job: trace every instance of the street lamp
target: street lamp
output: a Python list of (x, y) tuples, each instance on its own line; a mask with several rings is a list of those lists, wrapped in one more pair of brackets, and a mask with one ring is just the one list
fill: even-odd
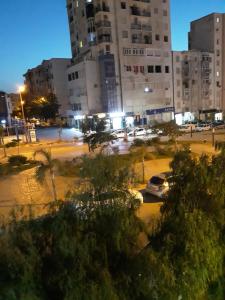
[(20, 100), (22, 113), (22, 117), (24, 121), (25, 125), (26, 123), (24, 111), (24, 103), (26, 102), (23, 101), (22, 94), (25, 90), (25, 86), (20, 86), (19, 88)]

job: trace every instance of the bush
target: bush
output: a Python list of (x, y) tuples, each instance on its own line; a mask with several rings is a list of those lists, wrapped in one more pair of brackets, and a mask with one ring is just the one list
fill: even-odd
[(134, 140), (131, 146), (134, 147), (140, 147), (145, 145), (145, 141), (141, 139), (137, 139), (139, 138), (135, 139)]
[(8, 162), (12, 165), (17, 166), (22, 165), (27, 163), (27, 157), (22, 155), (14, 155), (10, 157), (9, 156)]
[(156, 144), (159, 144), (160, 142), (160, 138), (158, 137), (154, 137), (154, 138), (146, 140), (145, 144), (148, 146), (152, 146)]
[(15, 147), (19, 144), (15, 141), (11, 141), (13, 142), (6, 143), (5, 146), (6, 148)]

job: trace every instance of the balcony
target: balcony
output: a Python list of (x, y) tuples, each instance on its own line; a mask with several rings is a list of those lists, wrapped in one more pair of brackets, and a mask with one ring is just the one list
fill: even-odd
[(150, 3), (152, 1), (150, 0), (133, 0), (133, 1), (146, 3)]
[(102, 27), (111, 28), (111, 22), (106, 20), (102, 21), (100, 21), (96, 23), (96, 28)]
[(101, 12), (110, 12), (110, 10), (109, 6), (104, 5), (100, 6), (102, 5), (98, 5), (95, 7), (95, 11), (96, 13)]
[(131, 11), (131, 15), (139, 16), (150, 17), (151, 17), (151, 12), (147, 10), (142, 10), (139, 8), (135, 6), (131, 6), (133, 7), (130, 7)]
[(98, 35), (98, 42), (101, 43), (111, 43), (112, 42), (112, 38), (111, 35), (107, 34), (101, 34), (103, 35)]
[(147, 25), (139, 23), (135, 23), (131, 24), (131, 30), (137, 30), (148, 31), (152, 31), (152, 29), (151, 25)]

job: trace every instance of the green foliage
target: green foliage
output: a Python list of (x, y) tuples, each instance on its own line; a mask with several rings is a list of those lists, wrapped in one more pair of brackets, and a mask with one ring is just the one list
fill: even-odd
[(12, 165), (17, 166), (25, 164), (28, 162), (27, 157), (22, 155), (12, 155), (14, 156), (10, 156), (8, 160), (8, 162)]
[(140, 147), (145, 145), (145, 141), (142, 139), (137, 138), (135, 139), (134, 139), (132, 144), (131, 147)]
[(35, 151), (34, 156), (35, 159), (37, 156), (38, 155), (43, 157), (45, 161), (46, 162), (41, 162), (39, 166), (37, 167), (36, 172), (36, 180), (43, 185), (46, 177), (46, 173), (49, 172), (52, 186), (54, 201), (58, 200), (57, 199), (56, 189), (55, 182), (55, 168), (57, 164), (57, 160), (53, 159), (51, 153), (51, 151), (47, 151), (43, 149)]
[(12, 141), (5, 144), (6, 149), (7, 148), (15, 147), (18, 146), (18, 142), (16, 141)]
[(44, 97), (40, 97), (32, 100), (33, 101), (27, 100), (25, 103), (24, 107), (26, 116), (30, 118), (34, 117), (40, 119), (48, 120), (49, 119), (54, 119), (57, 117), (59, 108), (60, 106), (58, 103), (56, 96), (54, 94), (50, 94)]
[(108, 146), (115, 138), (111, 133), (107, 132), (106, 132), (100, 131), (102, 132), (98, 132), (88, 135), (87, 134), (84, 138), (84, 143), (87, 143), (89, 146), (91, 151), (93, 151), (97, 148), (102, 145), (104, 146)]
[(108, 191), (123, 190), (128, 190), (128, 185), (132, 178), (134, 174), (133, 173), (132, 167), (129, 160), (128, 160), (122, 156), (116, 155), (111, 155), (109, 156), (101, 154), (97, 154), (94, 158), (89, 158), (88, 156), (84, 156), (81, 166), (81, 172), (80, 174), (82, 178), (87, 178), (91, 186), (91, 189), (93, 189), (97, 195)]
[[(105, 132), (106, 126), (106, 120), (104, 119), (100, 119), (96, 116), (92, 117), (94, 118), (86, 118), (82, 121), (81, 128), (81, 129), (84, 134), (84, 140), (83, 138), (84, 143), (87, 143), (89, 147), (89, 151), (93, 151), (97, 148), (102, 145), (105, 146), (109, 145), (112, 141), (116, 139), (110, 132)], [(94, 131), (93, 133), (91, 132)]]
[(183, 134), (179, 131), (179, 127), (174, 120), (169, 122), (165, 123), (160, 123), (154, 126), (154, 129), (161, 130), (163, 131), (163, 134), (169, 137), (169, 140), (176, 142), (176, 139)]
[(221, 245), (219, 243), (219, 233), (215, 223), (200, 210), (193, 210), (191, 213), (181, 209), (176, 215), (172, 214), (164, 220), (156, 234), (152, 237), (151, 244), (158, 259), (161, 263), (158, 267), (157, 281), (158, 291), (158, 299), (166, 299), (170, 300), (177, 299), (181, 295), (183, 299), (190, 300), (198, 300), (203, 298), (207, 291), (209, 285), (219, 278), (222, 274), (223, 270), (222, 266), (223, 260), (223, 254)]

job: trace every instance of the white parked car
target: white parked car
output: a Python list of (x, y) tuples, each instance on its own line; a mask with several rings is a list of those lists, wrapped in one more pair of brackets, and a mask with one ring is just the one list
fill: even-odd
[(169, 190), (169, 183), (168, 179), (171, 178), (171, 172), (165, 172), (158, 174), (151, 177), (147, 184), (146, 189), (146, 193), (148, 193), (156, 196), (160, 198), (164, 198), (168, 192)]
[(134, 199), (139, 201), (141, 205), (142, 203), (143, 205), (143, 201), (144, 202), (142, 193), (138, 191), (133, 189), (129, 189), (128, 191), (129, 193)]
[(120, 129), (122, 130), (117, 130), (112, 132), (112, 135), (116, 137), (117, 138), (124, 138), (126, 133), (125, 130), (124, 130)]
[(200, 124), (196, 127), (196, 131), (200, 132), (205, 131), (207, 131), (211, 129), (211, 128), (210, 124)]
[(193, 132), (196, 131), (196, 125), (194, 124), (184, 124), (186, 125), (182, 125), (179, 127), (179, 131), (186, 133), (187, 133), (191, 132), (192, 129)]
[(146, 135), (146, 130), (143, 128), (137, 128), (133, 130), (128, 133), (128, 136), (141, 136)]

